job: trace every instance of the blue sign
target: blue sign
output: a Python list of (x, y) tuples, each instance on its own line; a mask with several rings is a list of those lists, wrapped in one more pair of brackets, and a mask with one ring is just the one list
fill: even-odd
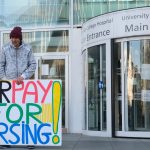
[(104, 84), (103, 81), (99, 81), (98, 87), (100, 88), (98, 89), (103, 89), (104, 88)]

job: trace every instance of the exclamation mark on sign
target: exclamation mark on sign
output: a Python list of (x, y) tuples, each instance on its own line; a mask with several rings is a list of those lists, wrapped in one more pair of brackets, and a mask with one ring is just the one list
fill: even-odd
[(60, 137), (57, 135), (58, 131), (58, 126), (60, 114), (61, 100), (61, 86), (60, 82), (56, 81), (53, 82), (53, 85), (52, 96), (53, 94), (52, 99), (52, 110), (53, 126), (53, 131), (55, 135), (53, 136), (52, 140), (54, 144), (58, 144), (60, 141)]

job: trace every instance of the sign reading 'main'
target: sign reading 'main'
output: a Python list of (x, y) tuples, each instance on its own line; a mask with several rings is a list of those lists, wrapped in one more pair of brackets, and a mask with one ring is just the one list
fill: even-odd
[(0, 145), (29, 145), (60, 146), (62, 142), (61, 123), (61, 111), (62, 89), (62, 84), (60, 80), (32, 80), (24, 81), (22, 85), (17, 85), (15, 80), (9, 81), (2, 81), (1, 79), (0, 84)]

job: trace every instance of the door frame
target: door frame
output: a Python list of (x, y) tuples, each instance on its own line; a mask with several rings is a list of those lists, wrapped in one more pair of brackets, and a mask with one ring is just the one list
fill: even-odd
[(38, 80), (38, 60), (42, 59), (43, 61), (43, 59), (46, 60), (63, 59), (64, 59), (65, 63), (65, 129), (69, 130), (68, 129), (68, 111), (69, 105), (68, 107), (69, 103), (68, 99), (69, 95), (69, 89), (68, 91), (69, 87), (69, 66), (68, 55), (66, 53), (62, 53), (62, 55), (60, 54), (56, 54), (40, 53), (35, 53), (34, 56), (36, 60), (37, 64), (37, 67), (35, 73), (35, 80)]
[[(128, 122), (128, 119), (125, 114), (125, 109), (127, 109), (127, 104), (126, 106), (124, 105), (128, 102), (125, 102), (125, 92), (124, 87), (125, 83), (124, 78), (124, 57), (123, 42), (130, 41), (142, 40), (146, 39), (150, 39), (150, 36), (140, 36), (136, 37), (131, 37), (118, 39), (114, 40), (114, 43), (119, 42), (121, 42), (121, 80), (122, 86), (121, 84), (122, 94), (122, 101), (121, 99), (122, 103), (122, 131), (116, 131), (114, 127), (115, 133), (115, 137), (133, 137), (146, 138), (150, 138), (150, 131), (144, 132), (146, 131), (125, 131), (125, 124), (129, 123)], [(115, 116), (114, 118), (116, 118)], [(115, 123), (115, 120), (114, 121)]]
[[(86, 101), (85, 106), (86, 110), (85, 113), (87, 113), (83, 116), (86, 116), (85, 122), (86, 121), (85, 125), (85, 129), (81, 131), (84, 133), (82, 134), (94, 136), (107, 137), (112, 137), (112, 122), (111, 113), (112, 109), (111, 104), (112, 104), (111, 99), (111, 41), (109, 40), (104, 40), (102, 41), (98, 41), (95, 43), (90, 44), (84, 52), (85, 54), (85, 85), (86, 89), (85, 93)], [(101, 44), (106, 44), (106, 119), (106, 131), (96, 131), (88, 130), (88, 51), (86, 50), (89, 48), (98, 45), (103, 45)]]

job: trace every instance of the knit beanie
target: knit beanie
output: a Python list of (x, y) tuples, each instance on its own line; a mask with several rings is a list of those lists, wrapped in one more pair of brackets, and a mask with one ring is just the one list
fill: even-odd
[(20, 38), (18, 39), (22, 40), (22, 34), (21, 30), (22, 32), (22, 28), (18, 26), (16, 27), (14, 27), (10, 34), (10, 38)]

